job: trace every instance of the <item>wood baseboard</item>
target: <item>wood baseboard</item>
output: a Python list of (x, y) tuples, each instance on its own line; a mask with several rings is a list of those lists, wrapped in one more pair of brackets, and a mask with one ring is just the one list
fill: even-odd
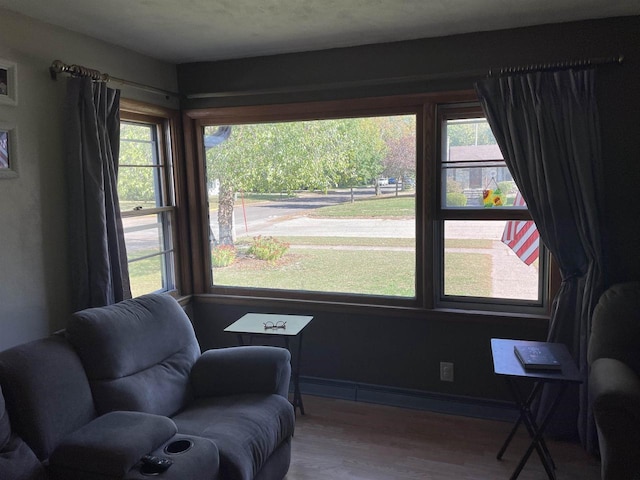
[(406, 389), (330, 379), (300, 376), (300, 389), (303, 396), (307, 394), (316, 396), (391, 406), (492, 420), (511, 422), (517, 421), (518, 413), (515, 406), (509, 402), (435, 393), (417, 390)]

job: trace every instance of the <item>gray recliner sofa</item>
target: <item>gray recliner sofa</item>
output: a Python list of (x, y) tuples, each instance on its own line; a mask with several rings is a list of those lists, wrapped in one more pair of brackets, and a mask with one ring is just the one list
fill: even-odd
[(0, 479), (23, 480), (43, 480), (45, 477), (43, 467), (33, 452), (25, 442), (11, 430), (10, 421), (5, 406), (5, 401), (0, 388)]
[(614, 285), (604, 292), (594, 310), (588, 354), (590, 365), (589, 388), (598, 434), (603, 480), (637, 480), (640, 476), (640, 282), (628, 282)]
[(74, 313), (65, 332), (0, 352), (0, 381), (13, 433), (21, 438), (41, 463), (48, 477), (54, 479), (111, 480), (148, 478), (145, 464), (139, 461), (145, 453), (168, 458), (174, 463), (155, 479), (281, 480), (288, 471), (295, 418), (293, 409), (287, 398), (291, 369), (289, 352), (283, 348), (251, 346), (211, 350), (201, 353), (190, 321), (178, 303), (171, 296), (154, 294), (140, 297), (109, 306)]

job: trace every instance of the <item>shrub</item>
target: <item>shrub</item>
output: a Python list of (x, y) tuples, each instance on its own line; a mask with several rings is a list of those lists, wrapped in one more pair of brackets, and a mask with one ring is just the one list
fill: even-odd
[(447, 189), (447, 193), (462, 193), (463, 191), (463, 187), (461, 182), (454, 180), (450, 178), (447, 178), (446, 183)]
[(515, 193), (515, 182), (513, 181), (501, 181), (503, 182), (498, 182), (498, 188), (505, 194)]
[(456, 207), (466, 206), (467, 202), (467, 197), (462, 193), (447, 193), (446, 198), (446, 205), (451, 207), (452, 206)]
[(225, 267), (231, 265), (235, 261), (237, 252), (233, 246), (229, 245), (220, 245), (212, 248), (212, 263), (213, 267)]
[(270, 236), (264, 237), (260, 236), (254, 237), (253, 242), (247, 252), (259, 259), (269, 261), (271, 262), (279, 259), (286, 253), (289, 248), (289, 244), (285, 242), (280, 241), (275, 238)]

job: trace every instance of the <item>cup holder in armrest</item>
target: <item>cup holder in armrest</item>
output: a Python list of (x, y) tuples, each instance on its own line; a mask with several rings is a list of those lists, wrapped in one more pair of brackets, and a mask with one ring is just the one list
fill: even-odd
[(164, 447), (164, 452), (168, 454), (180, 454), (185, 452), (189, 450), (193, 445), (193, 441), (186, 439), (181, 439), (172, 442), (168, 444)]

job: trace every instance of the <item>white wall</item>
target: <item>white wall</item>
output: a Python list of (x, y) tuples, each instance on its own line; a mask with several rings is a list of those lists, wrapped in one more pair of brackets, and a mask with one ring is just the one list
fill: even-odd
[[(62, 107), (65, 94), (66, 76), (60, 75), (57, 81), (51, 80), (48, 69), (54, 59), (82, 65), (108, 73), (113, 76), (173, 91), (177, 90), (176, 67), (109, 44), (0, 9), (0, 58), (17, 63), (18, 106), (0, 105), (0, 123), (16, 124), (18, 138), (17, 159), (18, 179), (0, 179), (0, 350), (44, 336), (64, 326), (70, 312), (69, 271), (67, 267), (67, 223), (66, 190), (62, 139), (64, 129)], [(177, 100), (123, 87), (121, 96), (177, 108)]]

